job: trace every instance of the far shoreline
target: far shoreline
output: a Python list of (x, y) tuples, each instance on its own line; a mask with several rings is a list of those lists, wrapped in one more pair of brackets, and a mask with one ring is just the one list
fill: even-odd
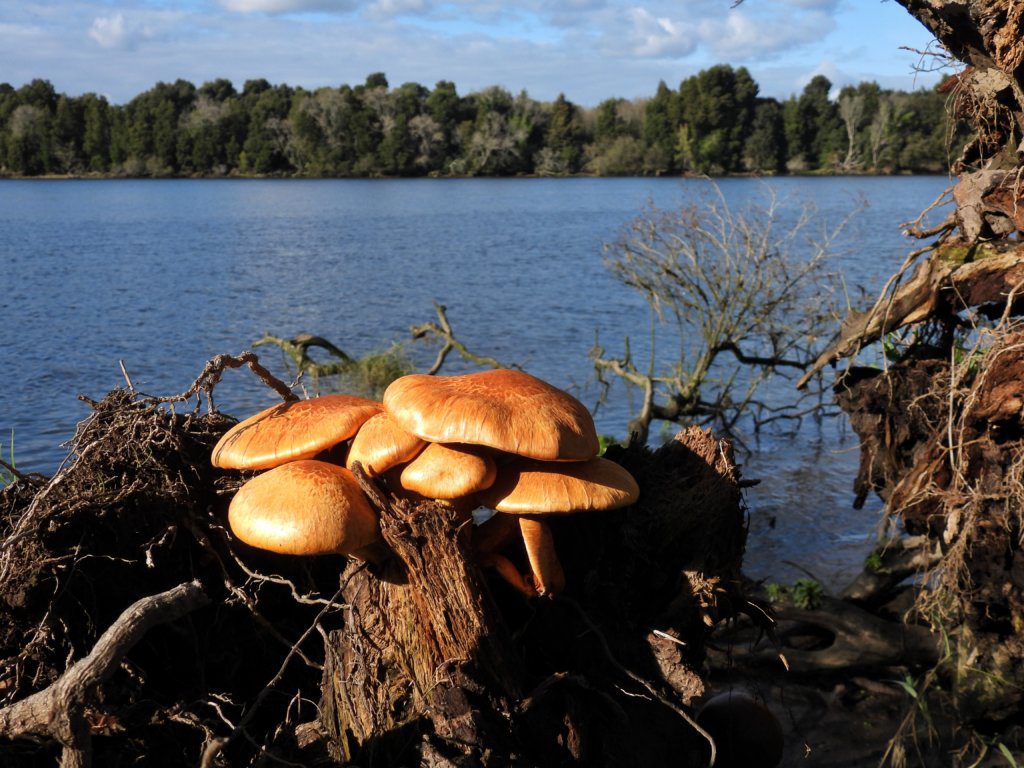
[(490, 175), (316, 176), (277, 174), (239, 174), (217, 175), (173, 174), (155, 176), (129, 176), (118, 174), (74, 174), (0, 175), (0, 182), (9, 181), (166, 181), (170, 180), (219, 181), (328, 181), (385, 181), (418, 180), (442, 181), (449, 180), (516, 180), (632, 179), (718, 180), (729, 179), (772, 179), (795, 178), (804, 179), (827, 178), (902, 178), (950, 176), (950, 174), (937, 171), (912, 172), (902, 171), (893, 173), (807, 172), (782, 173), (670, 174), (600, 175), (584, 173), (557, 175), (536, 174)]

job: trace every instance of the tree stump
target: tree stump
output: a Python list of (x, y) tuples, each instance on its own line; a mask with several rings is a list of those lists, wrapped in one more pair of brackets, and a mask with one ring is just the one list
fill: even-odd
[[(656, 452), (637, 447), (610, 450), (608, 456), (634, 472), (642, 490), (638, 504), (627, 510), (567, 517), (550, 523), (569, 583), (564, 597), (527, 600), (476, 564), (471, 551), (472, 520), (448, 506), (399, 500), (363, 481), (380, 513), (383, 539), (394, 555), (380, 566), (350, 566), (342, 592), (346, 608), (344, 627), (328, 634), (320, 723), (331, 758), (355, 765), (705, 765), (709, 750), (704, 735), (688, 721), (685, 706), (705, 689), (699, 671), (705, 635), (717, 619), (732, 612), (745, 533), (738, 479), (729, 444), (693, 427)], [(525, 567), (523, 552), (509, 554)]]

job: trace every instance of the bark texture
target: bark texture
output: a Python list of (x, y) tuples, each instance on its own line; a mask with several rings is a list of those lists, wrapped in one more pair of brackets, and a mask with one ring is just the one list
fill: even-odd
[[(737, 473), (728, 444), (699, 429), (689, 429), (656, 453), (640, 448), (612, 450), (610, 457), (631, 469), (643, 490), (638, 504), (627, 510), (567, 517), (550, 524), (569, 585), (561, 598), (528, 600), (489, 572), (481, 572), (472, 553), (472, 523), (450, 507), (411, 503), (371, 489), (381, 514), (383, 537), (395, 556), (378, 573), (367, 567), (353, 574), (343, 593), (347, 608), (345, 626), (328, 636), (321, 727), (334, 758), (358, 765), (703, 765), (707, 756), (706, 738), (687, 721), (687, 704), (705, 690), (700, 670), (705, 636), (714, 622), (736, 610), (736, 583), (744, 533)], [(505, 552), (524, 571), (528, 565), (520, 542)]]
[(889, 371), (850, 377), (841, 399), (862, 439), (860, 487), (874, 489), (887, 498), (890, 511), (899, 515), (908, 533), (929, 537), (940, 554), (929, 562), (931, 589), (920, 594), (918, 612), (944, 630), (952, 646), (948, 681), (956, 697), (960, 715), (967, 719), (1002, 719), (1018, 710), (1024, 701), (1024, 442), (1024, 328), (1011, 324), (986, 337), (992, 344), (977, 356), (953, 364), (938, 360), (904, 360)]

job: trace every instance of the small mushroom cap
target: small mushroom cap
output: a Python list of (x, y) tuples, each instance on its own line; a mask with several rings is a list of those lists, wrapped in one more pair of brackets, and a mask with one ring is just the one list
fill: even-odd
[(384, 393), (384, 406), (402, 428), (431, 443), (459, 443), (488, 446), (506, 452), (548, 461), (558, 460), (579, 461), (595, 457), (600, 449), (593, 419), (585, 406), (572, 396), (528, 374), (514, 370), (498, 369), (461, 376), (443, 377), (417, 374), (403, 377), (392, 383)]
[(501, 512), (519, 514), (567, 513), (616, 509), (634, 503), (639, 496), (639, 487), (630, 473), (618, 464), (603, 458), (597, 458), (589, 461), (556, 463), (519, 459), (501, 467), (496, 483), (478, 495), (478, 500), (484, 505)]
[(496, 478), (496, 465), (491, 457), (476, 450), (462, 446), (431, 443), (414, 460), (403, 468), (400, 478), (401, 486), (426, 498), (451, 500), (465, 497), (491, 486)]
[(423, 450), (427, 443), (402, 429), (386, 412), (381, 412), (372, 417), (362, 425), (353, 440), (345, 463), (347, 468), (351, 469), (354, 461), (358, 461), (369, 476), (377, 476), (398, 465), (412, 460)]
[(253, 478), (243, 485), (232, 499), (229, 508), (229, 524), (234, 534), (245, 543), (258, 548), (290, 555), (349, 554), (379, 539), (377, 518), (351, 472), (345, 468), (315, 460), (301, 460), (283, 465)]
[(307, 459), (353, 436), (363, 423), (382, 410), (381, 404), (371, 400), (343, 394), (338, 394), (278, 404), (244, 420), (230, 429), (215, 446), (212, 456), (213, 466), (237, 469), (269, 469), (291, 461)]
[(718, 750), (718, 757), (715, 764), (724, 768), (774, 768), (781, 762), (784, 751), (784, 735), (779, 721), (770, 710), (747, 693), (739, 691), (730, 691), (718, 694), (705, 703), (697, 718), (698, 723), (714, 737)]

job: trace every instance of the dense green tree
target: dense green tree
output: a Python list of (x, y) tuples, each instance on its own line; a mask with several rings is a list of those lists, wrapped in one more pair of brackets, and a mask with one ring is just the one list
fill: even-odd
[(782, 106), (773, 99), (761, 99), (756, 107), (750, 131), (744, 149), (744, 160), (747, 170), (770, 173), (780, 173), (785, 170), (786, 150)]
[(613, 98), (602, 102), (597, 106), (594, 130), (594, 141), (601, 142), (607, 140), (613, 140), (629, 133), (629, 128), (621, 112), (621, 106), (625, 103), (625, 99)]
[(828, 168), (835, 165), (835, 154), (842, 142), (842, 130), (837, 106), (828, 99), (832, 84), (824, 75), (817, 75), (806, 85), (797, 102), (796, 146), (790, 146), (791, 157), (794, 149), (808, 168)]
[(756, 171), (940, 171), (964, 137), (950, 135), (943, 96), (932, 89), (908, 93), (885, 91), (873, 82), (843, 88), (836, 102), (829, 99), (831, 85), (825, 77), (814, 77), (801, 94), (781, 102), (757, 97), (758, 87), (747, 70), (719, 64), (682, 81), (677, 92), (661, 83), (650, 99), (607, 99), (591, 110), (578, 107), (563, 95), (548, 103), (495, 86), (461, 97), (451, 81), (439, 81), (431, 91), (414, 82), (391, 89), (383, 73), (371, 73), (361, 85), (309, 90), (248, 79), (239, 93), (228, 79), (215, 79), (197, 87), (185, 80), (158, 84), (123, 105), (111, 105), (97, 94), (59, 95), (47, 80), (35, 80), (18, 88), (0, 83), (0, 173), (22, 175), (53, 173), (108, 173), (128, 175), (206, 175), (259, 174), (325, 176), (491, 175), (592, 173), (602, 175)]
[(646, 147), (644, 171), (658, 175), (675, 171), (676, 139), (679, 124), (678, 115), (679, 110), (678, 97), (662, 80), (658, 86), (654, 97), (646, 103), (644, 113), (643, 137)]
[(247, 133), (239, 160), (241, 170), (248, 173), (265, 174), (279, 173), (290, 169), (286, 151), (288, 145), (289, 127), (286, 120), (291, 110), (293, 90), (285, 85), (249, 90), (248, 83), (242, 99), (245, 104), (248, 117)]
[(82, 149), (83, 159), (89, 171), (106, 172), (110, 166), (111, 136), (111, 109), (105, 97), (90, 93), (82, 97), (83, 105), (83, 122)]
[(453, 82), (441, 80), (437, 82), (426, 103), (427, 112), (433, 123), (440, 127), (443, 137), (443, 146), (439, 150), (443, 158), (452, 158), (458, 150), (461, 126), (473, 120), (474, 116), (472, 106), (459, 96)]
[(745, 68), (734, 69), (728, 65), (717, 65), (682, 81), (679, 92), (680, 130), (677, 134), (676, 152), (678, 167), (703, 173), (716, 172), (731, 172), (742, 170), (744, 144), (750, 133), (757, 101), (758, 86)]
[(550, 155), (545, 172), (549, 174), (560, 175), (576, 173), (580, 167), (582, 156), (582, 141), (583, 131), (577, 107), (567, 100), (564, 94), (560, 94), (551, 106), (544, 144)]

